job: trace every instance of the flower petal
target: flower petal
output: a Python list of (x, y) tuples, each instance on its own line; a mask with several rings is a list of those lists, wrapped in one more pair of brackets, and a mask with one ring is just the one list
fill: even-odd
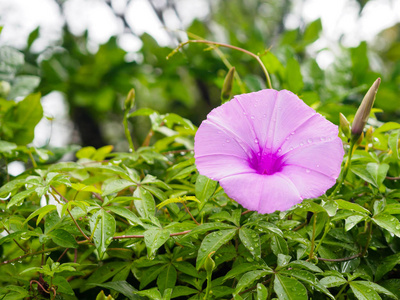
[(255, 210), (261, 213), (271, 213), (277, 210), (283, 211), (288, 209), (294, 205), (300, 203), (302, 199), (295, 185), (286, 177), (280, 173), (273, 174), (275, 175), (266, 176), (259, 174), (239, 174), (223, 178), (220, 182), (226, 193), (230, 197), (247, 209), (251, 210)]

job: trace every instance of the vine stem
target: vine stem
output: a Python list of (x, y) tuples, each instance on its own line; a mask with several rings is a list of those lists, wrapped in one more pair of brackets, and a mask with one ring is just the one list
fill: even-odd
[(360, 255), (362, 257), (364, 257), (365, 256), (367, 251), (369, 247), (370, 242), (372, 237), (372, 223), (370, 222), (368, 222), (368, 235), (367, 242), (364, 249), (363, 250)]
[[(25, 253), (28, 251), (23, 247), (14, 239), (13, 240), (20, 249)], [(10, 232), (6, 227), (3, 222), (0, 223), (3, 225), (3, 229), (7, 232), (8, 235), (10, 235)]]
[(228, 48), (239, 51), (248, 55), (252, 57), (257, 60), (257, 61), (260, 65), (265, 75), (268, 88), (272, 90), (272, 86), (270, 77), (268, 72), (265, 66), (262, 62), (259, 56), (249, 51), (239, 47), (223, 43), (216, 42), (205, 40), (188, 40), (188, 41), (180, 43), (167, 57), (168, 60), (171, 57), (176, 53), (183, 47), (188, 44), (193, 43), (200, 43), (210, 45), (214, 45), (216, 46)]
[(311, 248), (309, 256), (309, 260), (313, 259), (314, 255), (315, 241), (316, 225), (317, 218), (317, 214), (314, 214), (314, 218), (313, 222), (312, 233)]
[(351, 158), (353, 154), (357, 147), (357, 144), (356, 146), (357, 141), (352, 140), (350, 146), (349, 152), (348, 155), (343, 171), (342, 175), (336, 186), (334, 190), (329, 197), (330, 198), (332, 198), (340, 189), (347, 175), (351, 165)]

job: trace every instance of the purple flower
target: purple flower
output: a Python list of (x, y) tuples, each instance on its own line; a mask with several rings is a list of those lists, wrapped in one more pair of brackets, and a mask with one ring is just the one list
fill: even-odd
[(264, 213), (286, 210), (305, 199), (318, 197), (325, 193), (327, 189), (334, 185), (339, 174), (344, 152), (341, 140), (338, 136), (338, 127), (327, 120), (308, 106), (294, 94), (286, 90), (278, 91), (270, 89), (253, 93), (238, 95), (230, 101), (211, 111), (199, 127), (195, 137), (195, 158), (199, 173), (220, 182), (227, 195), (248, 209)]

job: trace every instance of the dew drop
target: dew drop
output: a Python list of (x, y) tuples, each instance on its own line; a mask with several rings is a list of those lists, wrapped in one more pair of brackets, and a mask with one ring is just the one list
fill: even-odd
[(257, 144), (260, 142), (258, 141), (260, 140), (256, 139), (253, 141)]
[(320, 166), (321, 165), (317, 164), (316, 167), (319, 168)]
[(289, 150), (292, 151), (293, 149), (293, 147), (290, 147)]
[(310, 144), (313, 142), (312, 138), (310, 138), (306, 141)]
[(282, 150), (280, 147), (278, 150), (278, 152), (279, 154)]
[(295, 133), (295, 131), (291, 132), (291, 135), (294, 135)]
[(226, 143), (230, 143), (230, 140), (228, 139), (226, 139)]
[(305, 144), (301, 143), (300, 142), (300, 146), (303, 146)]
[(306, 173), (310, 173), (310, 170), (308, 169), (306, 169)]
[(253, 120), (256, 118), (252, 115), (250, 118)]
[(266, 118), (266, 114), (263, 114), (263, 118)]

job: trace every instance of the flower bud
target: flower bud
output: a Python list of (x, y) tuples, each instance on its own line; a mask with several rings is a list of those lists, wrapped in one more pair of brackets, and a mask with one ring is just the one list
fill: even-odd
[(361, 104), (356, 113), (352, 126), (351, 133), (353, 137), (353, 139), (358, 139), (358, 138), (361, 134), (366, 124), (375, 100), (376, 94), (380, 84), (381, 80), (379, 77), (373, 84), (366, 94)]
[(129, 110), (133, 108), (135, 104), (135, 90), (132, 88), (129, 92), (125, 100), (124, 107), (125, 105), (125, 110)]
[(212, 272), (215, 267), (215, 263), (213, 259), (210, 257), (216, 252), (214, 251), (212, 252), (208, 255), (204, 264), (204, 267), (207, 273), (212, 273)]
[(232, 67), (228, 72), (224, 80), (224, 81), (221, 93), (221, 100), (222, 104), (230, 100), (232, 95), (232, 91), (234, 78), (235, 72), (235, 67)]
[(339, 113), (340, 121), (340, 128), (345, 136), (348, 138), (350, 138), (351, 133), (350, 132), (350, 124), (346, 117), (341, 113)]

